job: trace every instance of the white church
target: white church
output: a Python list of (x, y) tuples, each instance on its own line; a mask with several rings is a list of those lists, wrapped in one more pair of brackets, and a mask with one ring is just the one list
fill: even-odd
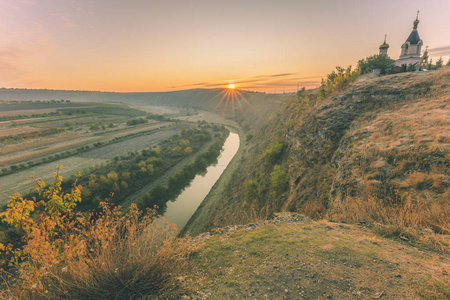
[[(402, 44), (401, 49), (401, 54), (399, 58), (395, 61), (395, 69), (398, 73), (403, 64), (407, 67), (414, 66), (418, 70), (426, 70), (428, 66), (428, 53), (427, 48), (421, 58), (421, 49), (423, 42), (420, 38), (417, 29), (419, 23), (418, 16), (419, 11), (416, 18), (413, 23), (413, 29), (406, 41)], [(387, 53), (389, 46), (386, 42), (386, 35), (384, 42), (379, 48), (380, 52), (379, 53), (380, 55), (384, 55), (388, 57)]]

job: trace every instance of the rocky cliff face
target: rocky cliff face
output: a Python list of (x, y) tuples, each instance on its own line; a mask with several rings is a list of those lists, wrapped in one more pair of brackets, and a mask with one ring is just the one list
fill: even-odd
[(321, 103), (317, 103), (299, 111), (298, 115), (293, 115), (294, 123), (286, 132), (291, 144), (290, 153), (291, 193), (283, 208), (287, 210), (302, 211), (310, 215), (319, 215), (339, 208), (341, 203), (351, 198), (366, 198), (373, 197), (387, 201), (397, 201), (403, 197), (429, 197), (440, 203), (450, 198), (449, 184), (450, 172), (450, 68), (431, 73), (412, 73), (393, 75), (357, 82)]

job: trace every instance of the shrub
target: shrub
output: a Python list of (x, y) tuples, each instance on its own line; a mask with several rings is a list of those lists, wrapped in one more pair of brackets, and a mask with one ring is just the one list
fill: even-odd
[(182, 269), (183, 259), (193, 248), (184, 240), (176, 239), (177, 230), (176, 225), (165, 222), (157, 216), (155, 210), (149, 210), (144, 214), (133, 204), (124, 214), (119, 208), (105, 202), (101, 203), (102, 213), (92, 214), (81, 214), (74, 211), (77, 203), (81, 201), (81, 187), (75, 183), (70, 193), (62, 193), (61, 188), (62, 177), (56, 172), (52, 183), (48, 186), (40, 179), (37, 188), (44, 201), (22, 199), (18, 193), (12, 197), (5, 212), (1, 214), (1, 218), (23, 236), (21, 245), (0, 245), (2, 255), (7, 254), (16, 270), (9, 280), (8, 288), (0, 292), (0, 298), (50, 298), (59, 299), (63, 298), (78, 299), (128, 299), (170, 292), (176, 285), (175, 277)]
[(275, 191), (281, 193), (287, 190), (289, 183), (289, 176), (288, 172), (284, 169), (283, 169), (278, 165), (276, 165), (273, 170), (271, 174), (272, 184)]
[(349, 66), (345, 69), (337, 65), (335, 72), (334, 70), (328, 75), (326, 80), (322, 79), (321, 86), (317, 90), (317, 96), (319, 99), (323, 99), (332, 93), (336, 90), (341, 90), (357, 79), (360, 74), (359, 69), (353, 70), (351, 66)]
[(253, 180), (250, 180), (245, 182), (245, 197), (246, 199), (252, 201), (250, 200), (258, 199), (259, 194), (258, 191), (259, 185), (257, 181)]
[(276, 144), (272, 145), (272, 147), (265, 152), (264, 157), (266, 161), (272, 164), (274, 164), (280, 160), (284, 151), (285, 147), (286, 149), (286, 144), (281, 142), (277, 142)]
[(148, 121), (147, 119), (139, 118), (135, 119), (133, 119), (126, 122), (126, 125), (129, 126), (133, 126), (135, 125), (147, 123)]

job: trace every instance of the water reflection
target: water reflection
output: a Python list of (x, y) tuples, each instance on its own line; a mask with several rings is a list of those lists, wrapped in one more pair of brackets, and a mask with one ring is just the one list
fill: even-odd
[(191, 183), (173, 202), (168, 202), (164, 217), (177, 225), (180, 229), (184, 227), (220, 176), (236, 153), (239, 148), (239, 135), (231, 132), (224, 144), (223, 150), (218, 159), (217, 164), (208, 167), (205, 173), (197, 175), (196, 176)]

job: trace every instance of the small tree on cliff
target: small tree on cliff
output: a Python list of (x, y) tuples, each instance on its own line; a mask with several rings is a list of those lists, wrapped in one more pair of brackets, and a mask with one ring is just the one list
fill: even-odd
[(374, 70), (379, 69), (381, 75), (389, 74), (394, 73), (394, 61), (390, 59), (384, 55), (374, 55), (358, 61), (358, 68), (362, 74), (370, 73)]

